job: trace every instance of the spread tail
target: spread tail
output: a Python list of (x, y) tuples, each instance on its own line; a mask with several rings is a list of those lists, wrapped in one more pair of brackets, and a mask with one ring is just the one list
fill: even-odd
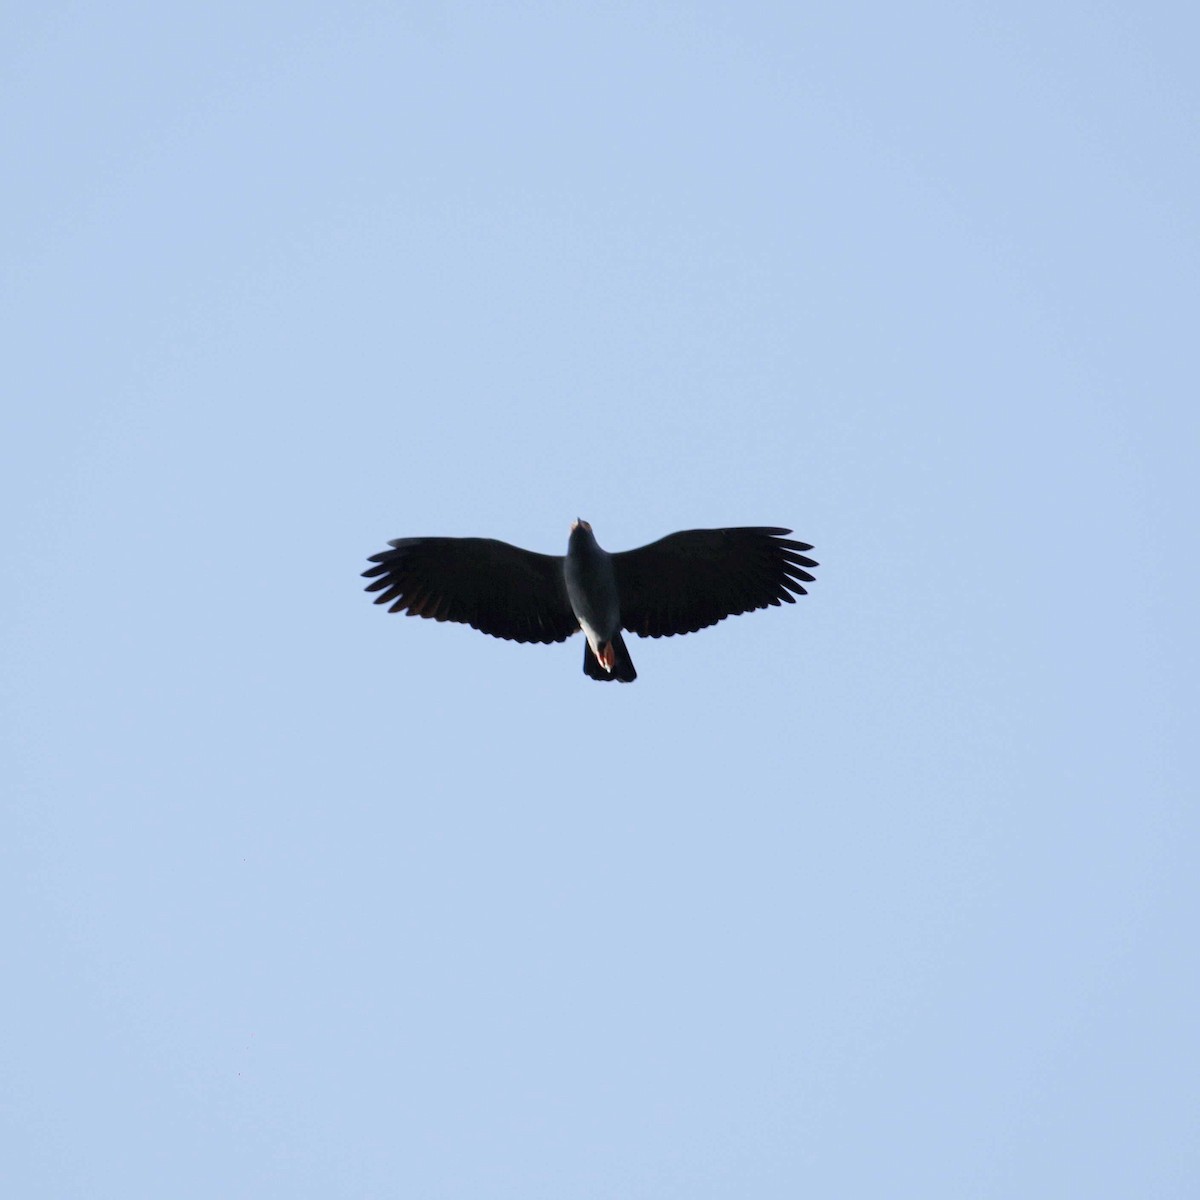
[(622, 682), (633, 682), (637, 675), (630, 656), (619, 630), (608, 642), (601, 645), (600, 650), (603, 655), (612, 657), (612, 671), (606, 670), (592, 653), (590, 645), (585, 640), (583, 670), (589, 678), (604, 681), (618, 680)]

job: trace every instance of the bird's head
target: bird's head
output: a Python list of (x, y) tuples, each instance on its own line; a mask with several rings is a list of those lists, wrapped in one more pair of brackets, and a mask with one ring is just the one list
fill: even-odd
[(582, 553), (586, 547), (595, 545), (595, 540), (590, 523), (581, 519), (577, 519), (571, 524), (568, 553)]

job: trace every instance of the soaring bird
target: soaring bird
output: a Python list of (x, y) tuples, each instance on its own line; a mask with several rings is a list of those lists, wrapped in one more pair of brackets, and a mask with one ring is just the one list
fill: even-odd
[(565, 557), (540, 554), (493, 539), (429, 537), (390, 540), (390, 549), (371, 556), (366, 591), (380, 593), (373, 602), (390, 605), (389, 611), (470, 625), (486, 634), (519, 642), (558, 643), (582, 629), (586, 637), (583, 671), (592, 680), (631, 682), (637, 677), (621, 631), (655, 638), (697, 631), (730, 616), (794, 600), (794, 594), (805, 594), (817, 563), (804, 555), (812, 546), (786, 537), (792, 530), (774, 527), (743, 527), (679, 531), (638, 549), (611, 554), (599, 547), (589, 523), (578, 518), (572, 525)]

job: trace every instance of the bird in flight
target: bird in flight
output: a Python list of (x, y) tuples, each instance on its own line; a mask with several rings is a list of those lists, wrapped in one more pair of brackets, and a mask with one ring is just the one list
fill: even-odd
[(817, 563), (804, 555), (812, 546), (786, 537), (792, 530), (773, 527), (743, 527), (679, 531), (638, 549), (611, 554), (599, 547), (589, 523), (578, 519), (572, 523), (566, 556), (541, 555), (494, 539), (428, 537), (392, 539), (390, 549), (371, 556), (366, 591), (379, 593), (374, 602), (408, 615), (467, 624), (487, 634), (519, 642), (558, 643), (582, 629), (585, 635), (583, 671), (592, 680), (632, 682), (637, 676), (621, 631), (654, 638), (694, 632), (730, 616), (794, 601), (794, 594), (805, 594)]

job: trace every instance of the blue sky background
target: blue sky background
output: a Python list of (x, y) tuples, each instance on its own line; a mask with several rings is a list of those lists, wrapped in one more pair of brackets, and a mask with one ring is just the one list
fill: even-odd
[[(33, 1197), (371, 1197), (670, 1200), (747, 1197), (1194, 1197), (1200, 1172), (1195, 757), (1195, 550), (1200, 240), (1195, 7), (1181, 4), (150, 4), (10, 5), (0, 43), (3, 262), (3, 780), (0, 1124), (6, 1195)], [(785, 524), (816, 546), (820, 577), (808, 598), (682, 639), (631, 642), (637, 685), (598, 688), (580, 673), (581, 643), (526, 648), (375, 609), (360, 589), (364, 559), (397, 535), (485, 535), (560, 554), (577, 515), (613, 550), (696, 525)]]

